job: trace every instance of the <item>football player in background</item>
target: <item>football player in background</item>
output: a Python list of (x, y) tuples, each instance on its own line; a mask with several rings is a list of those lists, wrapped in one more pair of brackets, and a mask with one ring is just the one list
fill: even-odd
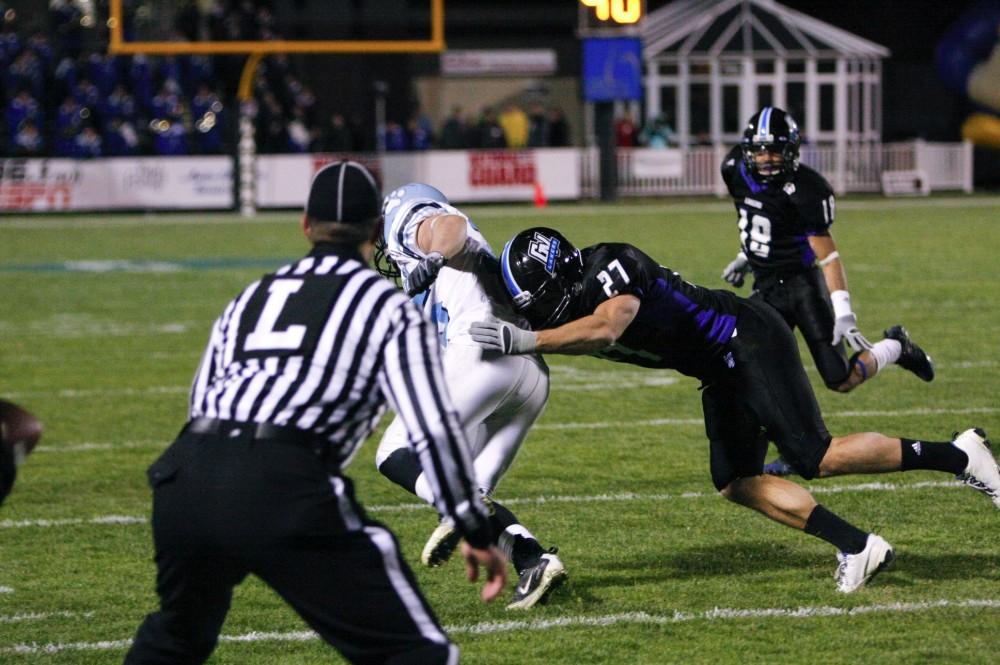
[[(547, 401), (549, 388), (548, 368), (538, 355), (505, 356), (485, 351), (468, 336), (470, 323), (491, 316), (525, 326), (525, 320), (511, 309), (499, 277), (496, 260), (487, 241), (464, 213), (451, 206), (443, 193), (427, 184), (410, 183), (390, 193), (384, 200), (382, 244), (376, 262), (384, 276), (395, 277), (394, 266), (402, 278), (404, 290), (420, 304), (427, 315), (438, 324), (446, 385), (468, 435), (479, 489), (490, 508), (497, 543), (520, 575), (509, 609), (527, 609), (543, 601), (566, 577), (565, 567), (554, 550), (546, 551), (510, 510), (491, 499), (491, 495)], [(386, 431), (376, 454), (377, 469), (388, 478), (431, 504), (433, 496), (415, 453), (407, 444), (405, 428), (397, 416)], [(438, 566), (448, 559), (461, 538), (450, 520), (442, 519), (423, 549), (421, 560), (426, 566)]]
[(858, 589), (894, 560), (893, 548), (882, 537), (859, 529), (817, 503), (806, 489), (784, 478), (761, 473), (769, 439), (803, 478), (918, 469), (936, 470), (955, 474), (973, 488), (988, 495), (1000, 510), (1000, 472), (981, 429), (968, 429), (946, 443), (894, 437), (872, 432), (830, 436), (800, 359), (795, 338), (778, 311), (759, 300), (742, 298), (730, 291), (709, 289), (689, 283), (630, 244), (604, 243), (578, 250), (556, 230), (538, 227), (517, 233), (504, 247), (500, 260), (503, 280), (516, 308), (531, 322), (534, 332), (497, 319), (473, 323), (471, 335), (486, 348), (509, 354), (532, 353), (582, 354), (652, 368), (670, 368), (700, 380), (713, 484), (724, 497), (826, 541), (838, 548), (837, 589), (846, 593)]
[[(743, 285), (745, 273), (752, 270), (755, 280), (752, 296), (773, 306), (792, 329), (799, 327), (826, 387), (837, 392), (849, 392), (873, 376), (893, 362), (928, 382), (934, 379), (934, 366), (930, 356), (912, 342), (905, 327), (896, 324), (885, 331), (885, 338), (872, 345), (861, 333), (851, 305), (843, 263), (830, 230), (835, 218), (835, 198), (831, 187), (820, 173), (799, 163), (800, 134), (794, 118), (780, 108), (764, 107), (749, 120), (740, 145), (731, 150), (722, 164), (722, 175), (737, 210), (741, 249), (734, 260), (723, 270), (722, 278), (737, 288)], [(792, 472), (792, 467), (780, 458), (765, 467), (765, 471), (782, 476)], [(848, 358), (845, 343), (855, 352)]]

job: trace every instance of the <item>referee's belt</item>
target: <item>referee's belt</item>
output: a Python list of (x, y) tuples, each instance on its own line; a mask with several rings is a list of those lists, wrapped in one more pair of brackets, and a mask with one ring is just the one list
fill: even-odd
[(271, 423), (259, 423), (198, 417), (189, 421), (184, 428), (184, 433), (207, 434), (236, 438), (246, 432), (251, 432), (254, 439), (261, 440), (269, 440), (288, 443), (298, 444), (318, 449), (322, 444), (321, 439), (312, 433), (299, 428), (278, 426)]

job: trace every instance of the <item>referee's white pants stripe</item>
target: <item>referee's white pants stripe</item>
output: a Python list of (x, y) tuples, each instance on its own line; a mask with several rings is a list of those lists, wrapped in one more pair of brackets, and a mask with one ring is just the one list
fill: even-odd
[[(366, 526), (364, 530), (381, 553), (386, 572), (401, 601), (424, 637), (436, 643), (445, 644), (449, 642), (447, 638), (426, 611), (420, 599), (419, 592), (412, 586), (403, 572), (400, 565), (401, 558), (391, 534), (381, 527)], [(454, 662), (458, 663), (456, 650)]]

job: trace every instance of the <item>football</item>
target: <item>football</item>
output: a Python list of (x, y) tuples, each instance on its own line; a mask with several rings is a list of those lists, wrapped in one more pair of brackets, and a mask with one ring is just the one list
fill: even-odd
[(14, 450), (17, 462), (20, 463), (24, 456), (31, 452), (37, 444), (42, 434), (42, 425), (34, 415), (13, 403), (0, 399), (0, 442), (5, 446), (9, 446)]
[(42, 425), (35, 416), (26, 410), (8, 401), (0, 400), (0, 503), (11, 490), (16, 474), (16, 468), (35, 447), (41, 437)]

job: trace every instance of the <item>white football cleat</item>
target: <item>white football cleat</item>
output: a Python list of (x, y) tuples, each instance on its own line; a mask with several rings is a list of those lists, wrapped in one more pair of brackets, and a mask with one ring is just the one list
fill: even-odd
[(978, 428), (974, 428), (955, 435), (951, 444), (965, 452), (968, 457), (968, 463), (963, 473), (956, 475), (957, 479), (990, 497), (996, 507), (1000, 510), (1000, 470), (990, 448), (990, 444), (984, 431)]
[(875, 575), (891, 566), (895, 558), (894, 552), (891, 545), (884, 539), (874, 534), (869, 534), (866, 543), (865, 549), (856, 554), (847, 554), (840, 551), (837, 556), (839, 563), (835, 576), (838, 591), (844, 593), (850, 593), (867, 584)]
[(421, 556), (421, 561), (424, 566), (437, 567), (446, 562), (452, 555), (461, 540), (461, 536), (450, 519), (444, 518), (435, 529), (424, 546)]
[(561, 560), (552, 551), (541, 555), (538, 563), (521, 571), (512, 602), (507, 605), (507, 609), (528, 609), (537, 604), (543, 604), (547, 601), (549, 594), (566, 580), (567, 574)]

